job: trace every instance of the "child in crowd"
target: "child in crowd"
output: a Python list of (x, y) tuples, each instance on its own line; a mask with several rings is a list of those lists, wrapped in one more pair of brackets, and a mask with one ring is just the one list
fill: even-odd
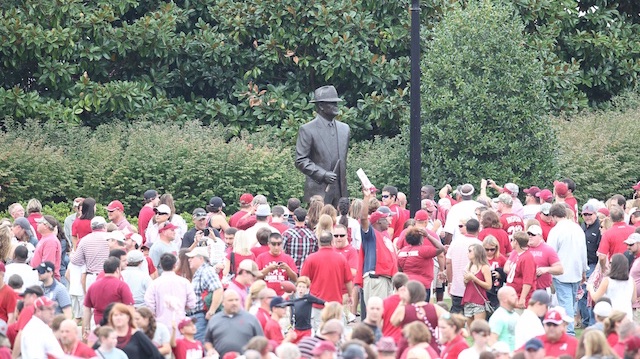
[(173, 326), (170, 342), (175, 359), (196, 359), (204, 357), (204, 348), (200, 342), (195, 340), (194, 337), (197, 332), (197, 329), (195, 325), (195, 319), (189, 318), (183, 318), (177, 326), (177, 329), (184, 338), (176, 339), (176, 325)]
[(99, 348), (95, 351), (100, 359), (128, 359), (127, 355), (121, 350), (116, 348), (117, 340), (117, 334), (113, 328), (109, 326), (101, 326), (96, 330), (96, 334), (100, 340), (100, 344)]
[(312, 334), (312, 329), (311, 320), (313, 303), (321, 306), (325, 305), (325, 301), (308, 293), (311, 283), (309, 278), (305, 276), (299, 276), (296, 282), (296, 291), (295, 296), (289, 298), (289, 300), (284, 304), (291, 307), (291, 324), (296, 334), (296, 339), (291, 342), (295, 344), (303, 338)]

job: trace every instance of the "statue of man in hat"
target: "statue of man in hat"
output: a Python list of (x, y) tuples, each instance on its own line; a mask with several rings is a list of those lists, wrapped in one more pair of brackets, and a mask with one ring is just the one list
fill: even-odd
[(295, 165), (306, 177), (304, 192), (304, 201), (308, 202), (311, 196), (318, 195), (323, 197), (326, 204), (333, 204), (336, 208), (340, 197), (348, 197), (346, 177), (346, 162), (350, 130), (348, 125), (334, 119), (338, 113), (338, 102), (342, 101), (338, 96), (335, 87), (330, 85), (321, 87), (315, 90), (313, 102), (316, 106), (316, 118), (300, 127), (297, 140)]

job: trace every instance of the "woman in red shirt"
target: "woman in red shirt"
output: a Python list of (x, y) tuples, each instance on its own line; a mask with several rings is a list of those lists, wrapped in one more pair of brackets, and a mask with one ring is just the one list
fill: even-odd
[(462, 331), (465, 327), (466, 319), (464, 316), (457, 314), (451, 314), (447, 313), (439, 317), (438, 325), (440, 336), (440, 342), (445, 346), (441, 353), (441, 359), (457, 359), (461, 351), (468, 348), (468, 345), (465, 339), (462, 335)]
[(508, 233), (502, 228), (502, 225), (498, 216), (494, 211), (489, 210), (482, 213), (481, 225), (483, 229), (479, 232), (478, 237), (483, 243), (487, 236), (494, 236), (497, 240), (500, 245), (500, 251), (503, 255), (507, 256), (512, 250)]
[(95, 199), (89, 197), (84, 199), (81, 205), (81, 215), (79, 218), (75, 219), (72, 225), (72, 241), (74, 249), (76, 248), (82, 238), (88, 234), (92, 232), (91, 224), (91, 220), (95, 217), (96, 205)]
[(483, 246), (479, 244), (474, 244), (469, 247), (468, 257), (470, 261), (469, 265), (464, 273), (465, 291), (462, 299), (462, 303), (464, 307), (464, 316), (468, 318), (469, 326), (475, 319), (486, 319), (486, 313), (484, 304), (488, 299), (486, 291), (492, 289), (492, 283), (491, 270), (487, 260), (486, 252)]
[[(434, 277), (433, 269), (434, 267), (434, 257), (445, 251), (444, 247), (438, 238), (433, 237), (420, 228), (414, 227), (406, 229), (405, 236), (406, 246), (400, 250), (397, 257), (398, 263), (398, 269), (406, 274), (412, 280), (416, 280), (422, 283), (426, 288), (430, 288)], [(426, 301), (430, 301), (430, 289), (427, 293)], [(425, 236), (430, 243), (424, 243)]]
[(488, 298), (494, 308), (499, 308), (499, 301), (497, 297), (497, 291), (501, 288), (504, 283), (506, 276), (503, 269), (506, 262), (506, 257), (501, 253), (498, 241), (494, 236), (486, 236), (483, 242), (483, 246), (486, 252), (488, 263), (491, 269), (491, 276), (493, 281), (492, 286), (487, 292)]

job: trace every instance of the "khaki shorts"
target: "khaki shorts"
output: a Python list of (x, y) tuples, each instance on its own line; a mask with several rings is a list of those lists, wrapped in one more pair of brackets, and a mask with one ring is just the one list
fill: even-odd
[(385, 299), (393, 293), (393, 286), (390, 278), (379, 276), (381, 277), (373, 278), (366, 276), (363, 279), (364, 303), (367, 303), (370, 297), (376, 296)]

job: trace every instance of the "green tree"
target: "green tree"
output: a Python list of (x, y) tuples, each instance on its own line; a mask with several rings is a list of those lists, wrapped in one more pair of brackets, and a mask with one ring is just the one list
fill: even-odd
[(471, 181), (476, 184), (481, 177), (503, 181), (512, 180), (524, 186), (550, 179), (554, 173), (553, 132), (547, 114), (548, 106), (543, 75), (543, 67), (535, 51), (527, 47), (522, 23), (510, 5), (487, 0), (481, 0), (449, 12), (434, 29), (422, 62), (423, 82), (423, 157), (424, 177), (431, 183)]

